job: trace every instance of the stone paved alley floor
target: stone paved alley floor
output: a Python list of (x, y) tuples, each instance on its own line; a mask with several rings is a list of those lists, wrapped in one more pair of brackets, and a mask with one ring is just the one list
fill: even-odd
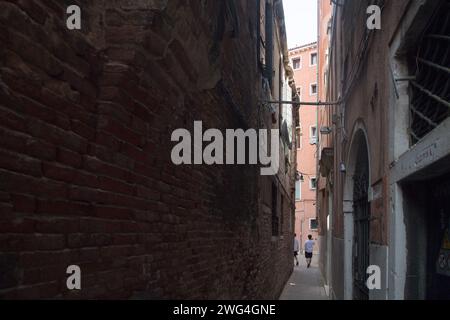
[(300, 266), (295, 266), (293, 274), (287, 283), (279, 300), (328, 300), (323, 283), (320, 271), (318, 267), (318, 261), (319, 257), (314, 255), (312, 266), (308, 269), (306, 266), (306, 262), (304, 256), (299, 257)]

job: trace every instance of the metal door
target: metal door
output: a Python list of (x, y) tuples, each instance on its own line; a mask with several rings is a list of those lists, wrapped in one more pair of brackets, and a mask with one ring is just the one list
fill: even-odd
[(369, 242), (370, 212), (370, 206), (368, 196), (369, 181), (368, 176), (368, 167), (365, 163), (360, 163), (362, 166), (361, 170), (355, 175), (354, 180), (354, 237), (353, 260), (353, 283), (354, 281), (353, 295), (355, 300), (369, 300), (369, 291), (366, 285), (367, 277), (367, 273), (366, 272), (369, 265)]

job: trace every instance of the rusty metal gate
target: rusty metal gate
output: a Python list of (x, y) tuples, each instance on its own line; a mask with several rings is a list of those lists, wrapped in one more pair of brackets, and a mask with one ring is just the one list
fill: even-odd
[(370, 219), (370, 207), (368, 195), (369, 183), (369, 168), (366, 150), (366, 148), (359, 148), (361, 149), (358, 156), (358, 168), (354, 177), (354, 193), (353, 198), (354, 220), (353, 263), (353, 298), (356, 300), (369, 300), (369, 291), (366, 285), (367, 277), (367, 273), (366, 272), (369, 265), (369, 243), (370, 239), (369, 235)]

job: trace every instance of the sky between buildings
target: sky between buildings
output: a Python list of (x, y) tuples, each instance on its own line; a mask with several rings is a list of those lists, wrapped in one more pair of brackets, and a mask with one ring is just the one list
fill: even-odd
[(292, 48), (317, 41), (317, 0), (283, 0), (286, 24), (287, 32), (288, 47)]

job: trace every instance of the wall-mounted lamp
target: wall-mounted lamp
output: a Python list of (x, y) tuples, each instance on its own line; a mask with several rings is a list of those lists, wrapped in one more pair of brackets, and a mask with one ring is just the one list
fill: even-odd
[(297, 171), (296, 176), (296, 181), (304, 182), (304, 177), (302, 173)]
[(328, 135), (332, 133), (332, 129), (330, 127), (324, 126), (325, 127), (321, 127), (320, 132), (323, 135)]
[(342, 173), (346, 173), (346, 167), (344, 163), (341, 163), (340, 166), (340, 172)]

